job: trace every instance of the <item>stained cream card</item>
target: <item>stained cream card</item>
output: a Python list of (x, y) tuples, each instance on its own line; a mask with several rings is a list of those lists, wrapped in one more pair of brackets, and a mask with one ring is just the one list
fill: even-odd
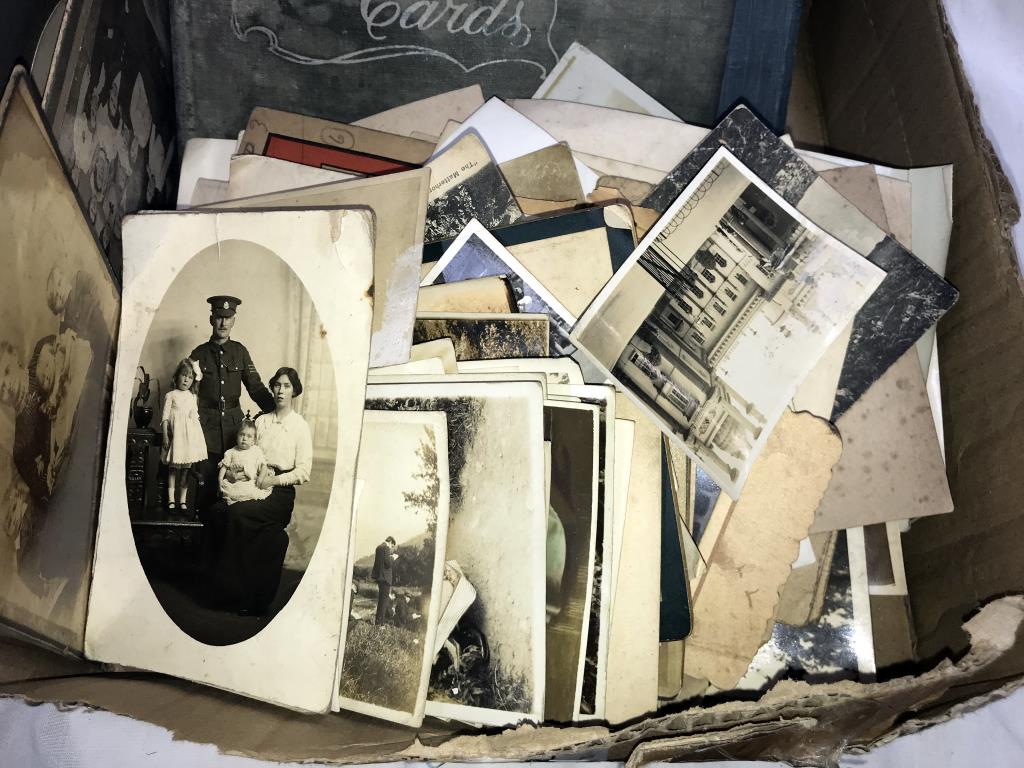
[(583, 45), (574, 41), (565, 52), (534, 94), (533, 99), (554, 99), (613, 108), (677, 120), (675, 115), (610, 65)]

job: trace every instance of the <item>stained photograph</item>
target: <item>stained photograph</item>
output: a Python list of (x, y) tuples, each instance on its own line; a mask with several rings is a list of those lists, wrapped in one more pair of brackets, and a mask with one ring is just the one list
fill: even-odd
[(432, 660), (426, 714), (493, 726), (541, 719), (544, 694), (544, 548), (545, 526), (542, 390), (538, 383), (490, 383), (376, 384), (367, 387), (368, 410), (405, 411), (442, 411), (447, 415), (450, 512), (445, 557), (447, 561), (445, 601)]
[(429, 671), (432, 661), (447, 529), (449, 504), (447, 420), (444, 412), (406, 412), (367, 411), (364, 417), (357, 477), (363, 484), (354, 520), (353, 545), (350, 552), (349, 601), (339, 689), (341, 707), (415, 726), (422, 722)]
[(136, 549), (153, 590), (168, 615), (189, 635), (211, 645), (233, 644), (258, 632), (280, 611), (296, 588), (314, 551), (333, 483), (338, 419), (333, 365), (317, 310), (295, 273), (276, 254), (254, 243), (228, 240), (198, 253), (184, 265), (160, 302), (144, 344), (136, 371), (127, 441), (125, 486)]
[(102, 458), (110, 396), (114, 339), (120, 301), (115, 284), (66, 179), (29, 94), (16, 74), (12, 79), (0, 132), (0, 231), (4, 244), (2, 259), (6, 273), (15, 277), (0, 286), (0, 617), (32, 635), (72, 650), (82, 650)]
[(583, 316), (572, 338), (615, 378), (705, 470), (710, 478), (735, 498), (743, 484), (751, 464), (799, 384), (885, 276), (882, 271), (815, 226), (754, 177), (725, 150), (720, 150), (653, 228)]

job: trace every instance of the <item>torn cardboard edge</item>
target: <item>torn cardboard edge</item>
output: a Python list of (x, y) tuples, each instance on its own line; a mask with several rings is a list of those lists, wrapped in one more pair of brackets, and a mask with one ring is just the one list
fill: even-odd
[[(489, 735), (452, 735), (430, 720), (419, 733), (356, 715), (297, 716), (276, 708), (183, 681), (155, 675), (98, 675), (89, 677), (90, 694), (73, 693), (84, 680), (79, 676), (24, 681), (0, 686), (0, 697), (20, 697), (32, 703), (63, 701), (64, 708), (82, 706), (144, 720), (169, 729), (176, 739), (213, 744), (226, 754), (281, 761), (312, 760), (342, 763), (407, 759), (438, 761), (470, 760), (629, 759), (629, 765), (641, 765), (656, 759), (698, 757), (713, 743), (718, 757), (738, 759), (777, 758), (808, 762), (837, 757), (847, 746), (864, 749), (896, 737), (887, 733), (904, 711), (916, 716), (895, 733), (911, 732), (948, 718), (951, 713), (931, 710), (931, 705), (954, 692), (989, 680), (992, 667), (1009, 654), (1024, 652), (1024, 596), (1010, 596), (988, 603), (963, 626), (972, 639), (969, 652), (955, 663), (945, 659), (924, 674), (868, 685), (849, 682), (815, 685), (797, 681), (780, 681), (757, 701), (731, 701), (672, 712), (613, 731), (601, 726), (568, 728), (524, 726)], [(965, 712), (994, 697), (988, 692), (979, 697), (961, 699)], [(761, 741), (761, 736), (795, 731), (799, 738)], [(234, 733), (223, 732), (227, 721), (245, 724)], [(174, 713), (189, 712), (188, 722), (174, 722)], [(266, 734), (254, 743), (253, 733)]]

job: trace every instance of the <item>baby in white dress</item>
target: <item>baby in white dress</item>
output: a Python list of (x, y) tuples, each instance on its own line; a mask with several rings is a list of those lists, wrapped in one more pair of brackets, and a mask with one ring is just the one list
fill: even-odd
[[(219, 466), (218, 481), (221, 494), (229, 505), (241, 501), (265, 499), (271, 494), (271, 488), (261, 489), (257, 486), (257, 480), (268, 471), (266, 458), (261, 448), (256, 445), (256, 428), (253, 421), (247, 419), (242, 422), (237, 435), (237, 444), (235, 448), (227, 449)], [(248, 479), (229, 480), (226, 473), (229, 469), (237, 476), (244, 472)]]

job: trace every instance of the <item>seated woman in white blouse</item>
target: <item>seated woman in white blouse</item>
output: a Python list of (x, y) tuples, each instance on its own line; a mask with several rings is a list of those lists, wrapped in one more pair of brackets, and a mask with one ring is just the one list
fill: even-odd
[[(208, 534), (217, 547), (214, 578), (223, 600), (245, 615), (265, 615), (276, 594), (288, 544), (286, 528), (290, 522), (295, 500), (295, 486), (309, 481), (312, 465), (312, 439), (310, 429), (304, 418), (293, 410), (293, 399), (302, 393), (302, 385), (296, 370), (283, 366), (270, 378), (269, 387), (275, 401), (275, 412), (261, 415), (256, 421), (257, 445), (262, 449), (271, 472), (256, 480), (259, 488), (271, 488), (271, 494), (265, 499), (241, 501), (229, 506), (219, 503), (212, 512)], [(245, 477), (231, 477), (236, 481)]]

